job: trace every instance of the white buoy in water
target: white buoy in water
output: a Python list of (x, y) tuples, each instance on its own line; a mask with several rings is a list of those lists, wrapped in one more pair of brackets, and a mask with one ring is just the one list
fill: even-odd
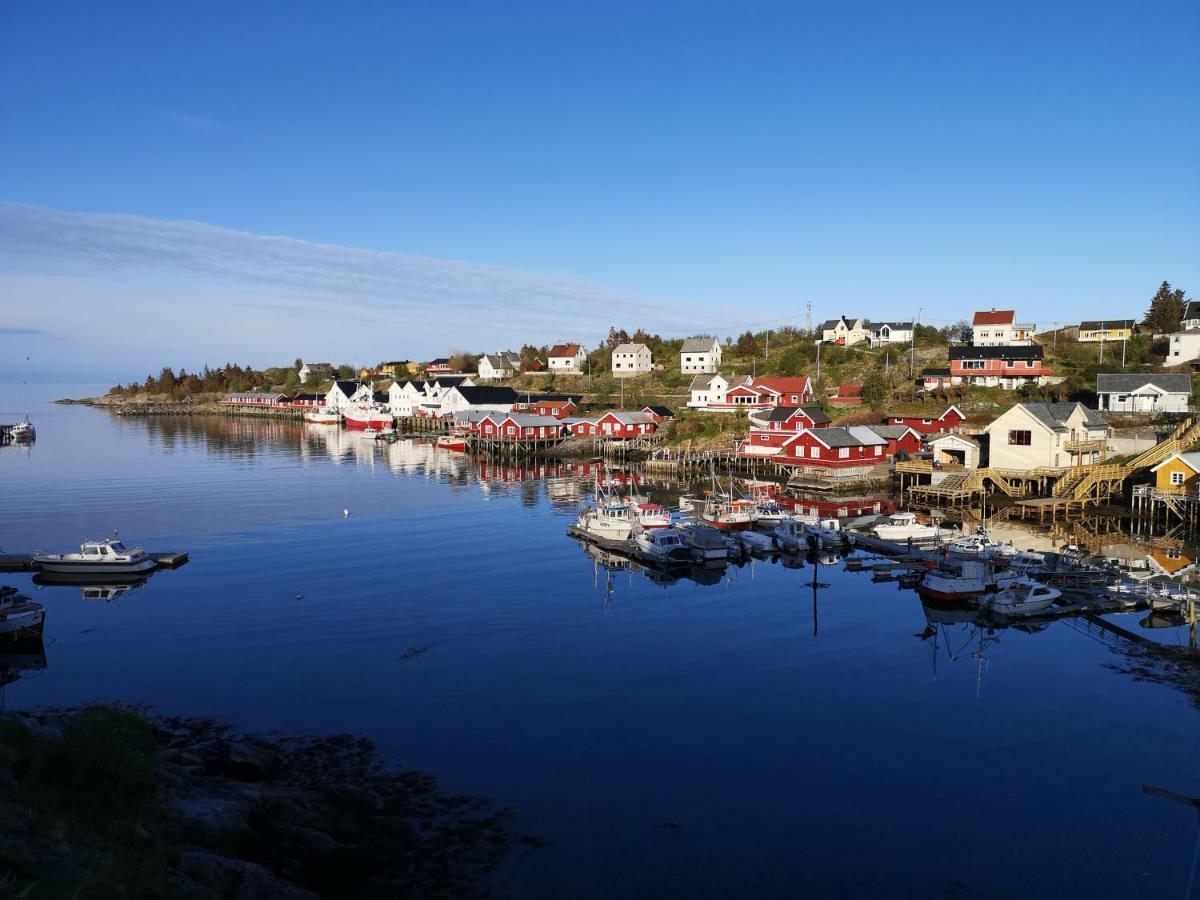
[(295, 598), (298, 601), (302, 600), (304, 595), (302, 594), (297, 594)]
[(350, 514), (349, 510), (345, 507), (343, 510), (343, 517), (347, 519)]

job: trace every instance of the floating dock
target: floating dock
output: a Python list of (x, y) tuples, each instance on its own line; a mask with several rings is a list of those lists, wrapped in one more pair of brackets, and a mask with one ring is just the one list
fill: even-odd
[[(31, 552), (17, 553), (0, 554), (0, 572), (34, 572), (39, 570), (34, 565)], [(147, 555), (155, 560), (159, 569), (166, 569), (175, 568), (182, 565), (188, 561), (189, 557), (188, 553), (183, 551), (149, 551)]]

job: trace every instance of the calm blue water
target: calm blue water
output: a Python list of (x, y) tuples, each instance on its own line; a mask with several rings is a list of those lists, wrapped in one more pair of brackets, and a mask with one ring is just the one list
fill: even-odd
[(83, 599), (79, 588), (36, 588), (25, 575), (3, 576), (47, 605), (46, 666), (3, 689), (10, 708), (111, 698), (230, 721), (244, 728), (366, 732), (404, 765), (429, 769), (452, 789), (482, 793), (519, 810), (521, 827), (554, 840), (552, 847), (514, 861), (503, 877), (524, 896), (1182, 897), (1196, 834), (1195, 812), (1141, 794), (1144, 781), (1200, 795), (1200, 714), (1187, 692), (1113, 671), (1120, 654), (1060, 621), (1036, 634), (1007, 629), (983, 643), (969, 625), (948, 625), (935, 641), (920, 639), (928, 620), (915, 594), (834, 566), (822, 568), (815, 634), (811, 571), (758, 562), (713, 584), (656, 584), (639, 572), (604, 572), (565, 532), (584, 486), (571, 473), (521, 479), (411, 441), (385, 447), (321, 427), (230, 419), (119, 419), (97, 409), (48, 405), (49, 398), (98, 393), (95, 387), (2, 386), (0, 422), (31, 412), (40, 434), (33, 448), (0, 447), (0, 548), (65, 548), (112, 531), (154, 549), (187, 549), (192, 562), (110, 602)]

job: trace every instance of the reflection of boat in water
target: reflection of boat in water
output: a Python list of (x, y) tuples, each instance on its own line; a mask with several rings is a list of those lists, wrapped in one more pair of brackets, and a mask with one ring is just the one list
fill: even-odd
[(107, 540), (83, 542), (78, 553), (32, 553), (33, 563), (38, 570), (45, 573), (95, 575), (137, 575), (157, 568), (158, 562), (149, 556), (142, 547), (126, 548), (116, 536)]
[(44, 626), (45, 611), (43, 606), (18, 593), (17, 589), (9, 586), (0, 587), (0, 642), (7, 642), (35, 637), (40, 638)]
[(6, 641), (0, 642), (0, 689), (17, 681), (28, 672), (39, 672), (45, 670), (48, 664), (44, 646), (41, 636)]

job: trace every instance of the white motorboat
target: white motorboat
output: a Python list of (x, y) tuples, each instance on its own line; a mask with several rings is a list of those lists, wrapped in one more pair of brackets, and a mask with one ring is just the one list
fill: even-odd
[(1018, 573), (1004, 572), (997, 573), (987, 560), (950, 560), (926, 573), (918, 590), (924, 596), (940, 600), (960, 600), (980, 597), (989, 592), (997, 591), (1023, 578)]
[(632, 536), (634, 526), (629, 514), (629, 509), (626, 504), (618, 502), (608, 502), (595, 506), (586, 506), (580, 510), (576, 525), (577, 529), (585, 534), (609, 540), (627, 540)]
[(337, 410), (331, 410), (316, 408), (311, 408), (305, 411), (304, 416), (304, 421), (314, 424), (339, 424), (341, 419), (340, 414)]
[(643, 529), (634, 539), (635, 554), (646, 560), (662, 564), (689, 564), (692, 560), (692, 549), (683, 542), (679, 534), (674, 528), (665, 527)]
[(845, 540), (845, 533), (842, 529), (840, 521), (836, 518), (826, 518), (805, 526), (806, 542), (809, 537), (815, 538), (819, 546), (830, 544), (841, 543)]
[(43, 606), (18, 593), (16, 589), (9, 586), (0, 588), (0, 638), (11, 639), (41, 635), (44, 623), (45, 611)]
[(27, 414), (24, 420), (15, 424), (11, 428), (11, 436), (14, 441), (29, 441), (35, 439), (36, 435), (36, 431)]
[(644, 529), (659, 529), (668, 527), (672, 524), (670, 511), (658, 504), (643, 502), (631, 507), (630, 511), (636, 523)]
[(946, 545), (946, 551), (949, 556), (968, 559), (989, 556), (1004, 555), (1007, 550), (1011, 550), (1011, 546), (1002, 542), (992, 540), (987, 531), (981, 525), (973, 534), (960, 536), (952, 539)]
[(987, 598), (981, 605), (991, 612), (1009, 617), (1018, 617), (1037, 614), (1046, 610), (1062, 595), (1060, 591), (1024, 577), (1011, 581), (1003, 588)]
[(708, 526), (699, 524), (684, 525), (678, 529), (681, 539), (685, 545), (689, 547), (695, 560), (705, 563), (722, 563), (728, 560), (729, 552), (721, 532)]
[(128, 548), (115, 536), (107, 540), (83, 542), (78, 553), (32, 553), (32, 560), (35, 567), (41, 571), (53, 573), (115, 575), (149, 572), (157, 567), (158, 563), (141, 547)]
[(752, 514), (753, 521), (756, 525), (773, 526), (782, 522), (790, 516), (790, 512), (771, 500), (760, 500), (755, 502)]
[(780, 549), (792, 552), (801, 552), (807, 549), (807, 529), (811, 522), (806, 522), (800, 519), (790, 517), (785, 519), (775, 526), (773, 533), (774, 545)]
[(900, 512), (888, 517), (886, 522), (873, 526), (872, 531), (878, 538), (895, 542), (918, 541), (928, 541), (940, 538), (952, 538), (959, 530), (920, 522), (913, 512)]
[(735, 533), (737, 537), (748, 552), (753, 553), (770, 553), (774, 548), (774, 544), (772, 538), (758, 532), (749, 530), (744, 530)]

